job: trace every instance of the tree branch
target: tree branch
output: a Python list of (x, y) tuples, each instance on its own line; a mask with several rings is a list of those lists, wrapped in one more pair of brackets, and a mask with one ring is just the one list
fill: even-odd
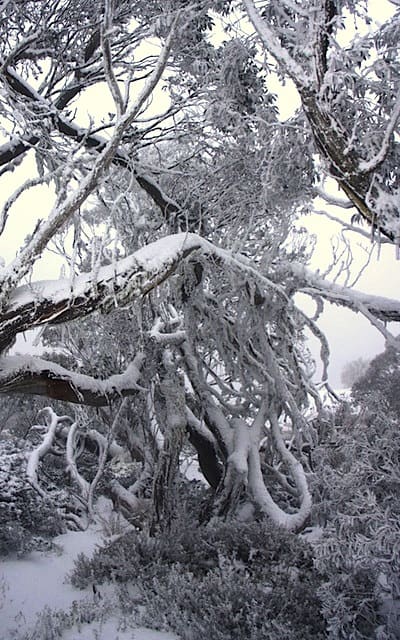
[(60, 204), (53, 209), (47, 220), (41, 222), (33, 236), (24, 248), (13, 261), (0, 279), (1, 290), (0, 303), (4, 303), (11, 291), (24, 275), (28, 273), (35, 260), (42, 252), (50, 240), (72, 215), (84, 202), (97, 186), (106, 169), (110, 166), (120, 143), (125, 132), (130, 126), (146, 101), (152, 93), (159, 81), (167, 63), (178, 19), (175, 19), (165, 44), (154, 68), (141, 91), (134, 102), (122, 117), (116, 122), (113, 134), (103, 151), (96, 160), (92, 169), (81, 183), (78, 189), (71, 193), (64, 203)]
[(373, 316), (385, 322), (400, 322), (400, 301), (380, 296), (376, 296), (368, 294), (334, 283), (332, 283), (298, 263), (287, 264), (288, 268), (296, 278), (296, 291), (314, 296), (317, 295), (324, 299), (357, 312), (363, 307)]
[(255, 6), (253, 0), (242, 0), (250, 21), (258, 34), (263, 44), (266, 49), (286, 71), (296, 85), (306, 89), (311, 88), (312, 82), (306, 75), (304, 71), (282, 46), (273, 31), (262, 18)]
[(139, 353), (123, 373), (113, 375), (106, 379), (100, 379), (68, 370), (60, 365), (37, 357), (29, 356), (7, 356), (0, 358), (0, 392), (5, 394), (20, 393), (31, 395), (38, 395), (73, 403), (99, 407), (109, 405), (111, 401), (122, 397), (126, 397), (146, 390), (137, 383), (141, 375), (140, 371), (144, 361), (144, 355)]
[(208, 244), (195, 234), (182, 234), (167, 237), (146, 246), (126, 258), (97, 270), (96, 274), (88, 273), (78, 276), (72, 281), (66, 278), (53, 281), (38, 282), (16, 288), (11, 294), (0, 316), (0, 353), (12, 343), (17, 333), (42, 324), (57, 324), (88, 315), (96, 310), (106, 311), (144, 296), (170, 276), (182, 259), (203, 246), (208, 249)]

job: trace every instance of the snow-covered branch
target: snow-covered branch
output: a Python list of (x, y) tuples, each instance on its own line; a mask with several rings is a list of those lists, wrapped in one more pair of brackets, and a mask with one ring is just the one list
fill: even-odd
[(29, 457), (26, 471), (28, 479), (31, 484), (42, 496), (46, 495), (44, 491), (40, 486), (38, 478), (38, 468), (40, 461), (50, 450), (55, 440), (57, 429), (61, 423), (67, 420), (71, 420), (70, 416), (58, 416), (51, 407), (47, 407), (41, 412), (47, 415), (47, 431), (42, 441), (31, 453)]
[(379, 167), (385, 159), (389, 151), (393, 134), (397, 125), (400, 115), (400, 92), (399, 92), (390, 118), (385, 131), (380, 149), (376, 155), (370, 159), (360, 163), (359, 168), (361, 172), (368, 173), (373, 171)]
[(363, 306), (372, 316), (385, 322), (390, 321), (400, 321), (400, 301), (380, 296), (371, 295), (340, 285), (336, 283), (332, 283), (300, 264), (292, 263), (287, 267), (296, 278), (298, 291), (304, 293), (309, 294), (313, 296), (317, 295), (331, 302), (348, 308), (358, 313)]
[(169, 277), (181, 260), (197, 249), (202, 247), (206, 250), (212, 250), (212, 245), (194, 234), (176, 234), (147, 245), (130, 256), (107, 266), (98, 269), (95, 278), (91, 272), (76, 277), (73, 282), (66, 278), (53, 281), (42, 281), (19, 287), (11, 294), (0, 318), (0, 349), (3, 349), (12, 342), (17, 333), (41, 324), (56, 324), (87, 315), (95, 310), (101, 309), (106, 311), (127, 303), (145, 295)]
[[(291, 531), (297, 531), (303, 527), (311, 512), (311, 498), (302, 466), (288, 451), (284, 443), (273, 407), (267, 409), (263, 403), (251, 427), (248, 431), (249, 438), (248, 455), (248, 479), (249, 489), (260, 509), (277, 525)], [(259, 449), (261, 432), (267, 415), (271, 423), (275, 444), (282, 459), (289, 464), (290, 471), (296, 485), (300, 502), (300, 506), (297, 512), (293, 513), (286, 512), (275, 502), (266, 486), (262, 472)]]
[(89, 491), (89, 482), (80, 474), (76, 463), (77, 451), (77, 446), (79, 438), (79, 424), (76, 420), (69, 429), (66, 444), (66, 457), (67, 469), (72, 479), (79, 485), (82, 496), (86, 501)]
[(69, 402), (94, 406), (107, 406), (112, 400), (145, 391), (138, 383), (141, 374), (140, 370), (144, 362), (144, 355), (140, 352), (123, 373), (113, 375), (103, 380), (68, 370), (60, 365), (32, 356), (5, 356), (0, 359), (0, 393), (22, 393), (40, 395)]
[(273, 31), (266, 22), (262, 18), (254, 4), (253, 0), (242, 0), (249, 18), (260, 38), (264, 46), (280, 65), (284, 67), (291, 78), (297, 86), (303, 89), (310, 88), (312, 84), (311, 80), (306, 75), (304, 71), (281, 44)]
[(314, 187), (315, 195), (321, 198), (328, 204), (342, 208), (347, 209), (354, 208), (354, 203), (349, 200), (345, 200), (336, 197), (326, 192), (322, 188)]

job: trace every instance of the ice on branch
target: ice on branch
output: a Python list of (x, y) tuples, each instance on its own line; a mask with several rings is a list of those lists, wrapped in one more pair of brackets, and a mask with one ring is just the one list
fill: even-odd
[(41, 395), (70, 402), (95, 406), (107, 406), (111, 400), (146, 391), (138, 382), (141, 375), (140, 371), (144, 361), (144, 354), (139, 352), (123, 373), (113, 375), (106, 379), (101, 379), (71, 371), (55, 363), (47, 361), (37, 357), (25, 355), (17, 356), (5, 356), (0, 359), (0, 393), (23, 393)]

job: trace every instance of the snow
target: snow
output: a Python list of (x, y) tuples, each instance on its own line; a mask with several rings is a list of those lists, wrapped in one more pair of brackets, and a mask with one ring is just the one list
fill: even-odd
[(67, 631), (63, 636), (63, 640), (76, 640), (78, 636), (81, 640), (171, 640), (178, 638), (171, 633), (160, 632), (150, 629), (140, 628), (123, 630), (119, 628), (120, 622), (117, 618), (111, 618), (103, 623), (86, 625), (80, 632), (75, 630)]
[(62, 554), (38, 552), (34, 552), (22, 559), (15, 558), (2, 560), (0, 564), (0, 581), (6, 591), (0, 597), (0, 624), (1, 632), (0, 640), (8, 640), (11, 636), (11, 630), (16, 628), (20, 631), (27, 631), (35, 621), (37, 613), (47, 606), (54, 608), (65, 608), (71, 605), (73, 601), (87, 594), (78, 591), (64, 581), (65, 575), (73, 569), (74, 560), (80, 552), (87, 554), (92, 553), (95, 547), (100, 541), (99, 533), (89, 528), (86, 532), (69, 532), (55, 538), (54, 543), (62, 549)]
[[(75, 603), (86, 600), (92, 601), (95, 597), (90, 589), (78, 590), (66, 581), (66, 576), (73, 568), (76, 557), (81, 553), (89, 556), (102, 541), (102, 531), (92, 527), (85, 531), (69, 532), (53, 539), (59, 551), (31, 553), (22, 559), (8, 557), (0, 561), (0, 640), (18, 639), (32, 631), (39, 616), (42, 612), (60, 610), (65, 611), (73, 607)], [(122, 619), (113, 614), (103, 620), (95, 620), (90, 623), (75, 624), (73, 628), (64, 630), (60, 637), (65, 640), (178, 640), (176, 635), (143, 628), (123, 628)], [(104, 585), (100, 589), (104, 595), (113, 587)], [(42, 640), (37, 635), (35, 640)]]
[(51, 300), (55, 305), (63, 300), (66, 295), (72, 299), (79, 297), (90, 296), (93, 287), (98, 283), (108, 283), (112, 291), (113, 285), (122, 286), (126, 281), (134, 276), (157, 273), (171, 266), (178, 259), (182, 252), (194, 250), (202, 245), (201, 239), (195, 234), (179, 233), (162, 238), (143, 247), (131, 255), (113, 263), (99, 268), (95, 276), (92, 272), (81, 274), (74, 279), (72, 287), (69, 278), (62, 278), (55, 280), (38, 281), (16, 288), (9, 298), (9, 311), (15, 311), (21, 307), (32, 303), (36, 300)]
[(114, 374), (106, 379), (95, 378), (90, 376), (69, 370), (58, 364), (30, 355), (0, 356), (0, 375), (3, 381), (3, 388), (7, 388), (7, 382), (18, 378), (18, 373), (31, 372), (39, 375), (43, 372), (49, 372), (56, 378), (69, 381), (78, 390), (82, 392), (85, 390), (91, 391), (95, 394), (104, 395), (118, 393), (122, 396), (122, 391), (127, 389), (141, 391), (147, 391), (137, 383), (140, 377), (140, 369), (144, 362), (144, 356), (140, 351), (128, 366), (125, 371), (120, 374)]

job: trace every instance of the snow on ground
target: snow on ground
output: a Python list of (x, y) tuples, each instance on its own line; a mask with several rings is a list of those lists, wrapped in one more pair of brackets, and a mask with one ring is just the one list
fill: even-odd
[[(94, 596), (90, 589), (84, 590), (76, 589), (64, 579), (72, 569), (79, 552), (89, 556), (102, 541), (102, 533), (93, 527), (83, 532), (69, 532), (57, 537), (54, 541), (60, 551), (44, 552), (34, 552), (21, 559), (15, 557), (0, 559), (0, 640), (10, 640), (29, 635), (43, 611), (70, 610), (80, 602), (93, 600)], [(148, 629), (122, 629), (120, 618), (111, 615), (104, 620), (95, 620), (89, 624), (83, 623), (62, 632), (62, 640), (177, 640), (177, 636)], [(42, 636), (35, 634), (35, 640), (47, 640), (54, 637), (43, 630)], [(103, 585), (101, 589), (103, 594), (108, 591)]]
[(103, 623), (94, 623), (84, 626), (78, 636), (76, 628), (63, 634), (62, 639), (65, 640), (177, 640), (177, 636), (164, 632), (159, 632), (154, 630), (141, 628), (123, 630), (118, 627), (120, 623), (117, 618), (112, 618)]

